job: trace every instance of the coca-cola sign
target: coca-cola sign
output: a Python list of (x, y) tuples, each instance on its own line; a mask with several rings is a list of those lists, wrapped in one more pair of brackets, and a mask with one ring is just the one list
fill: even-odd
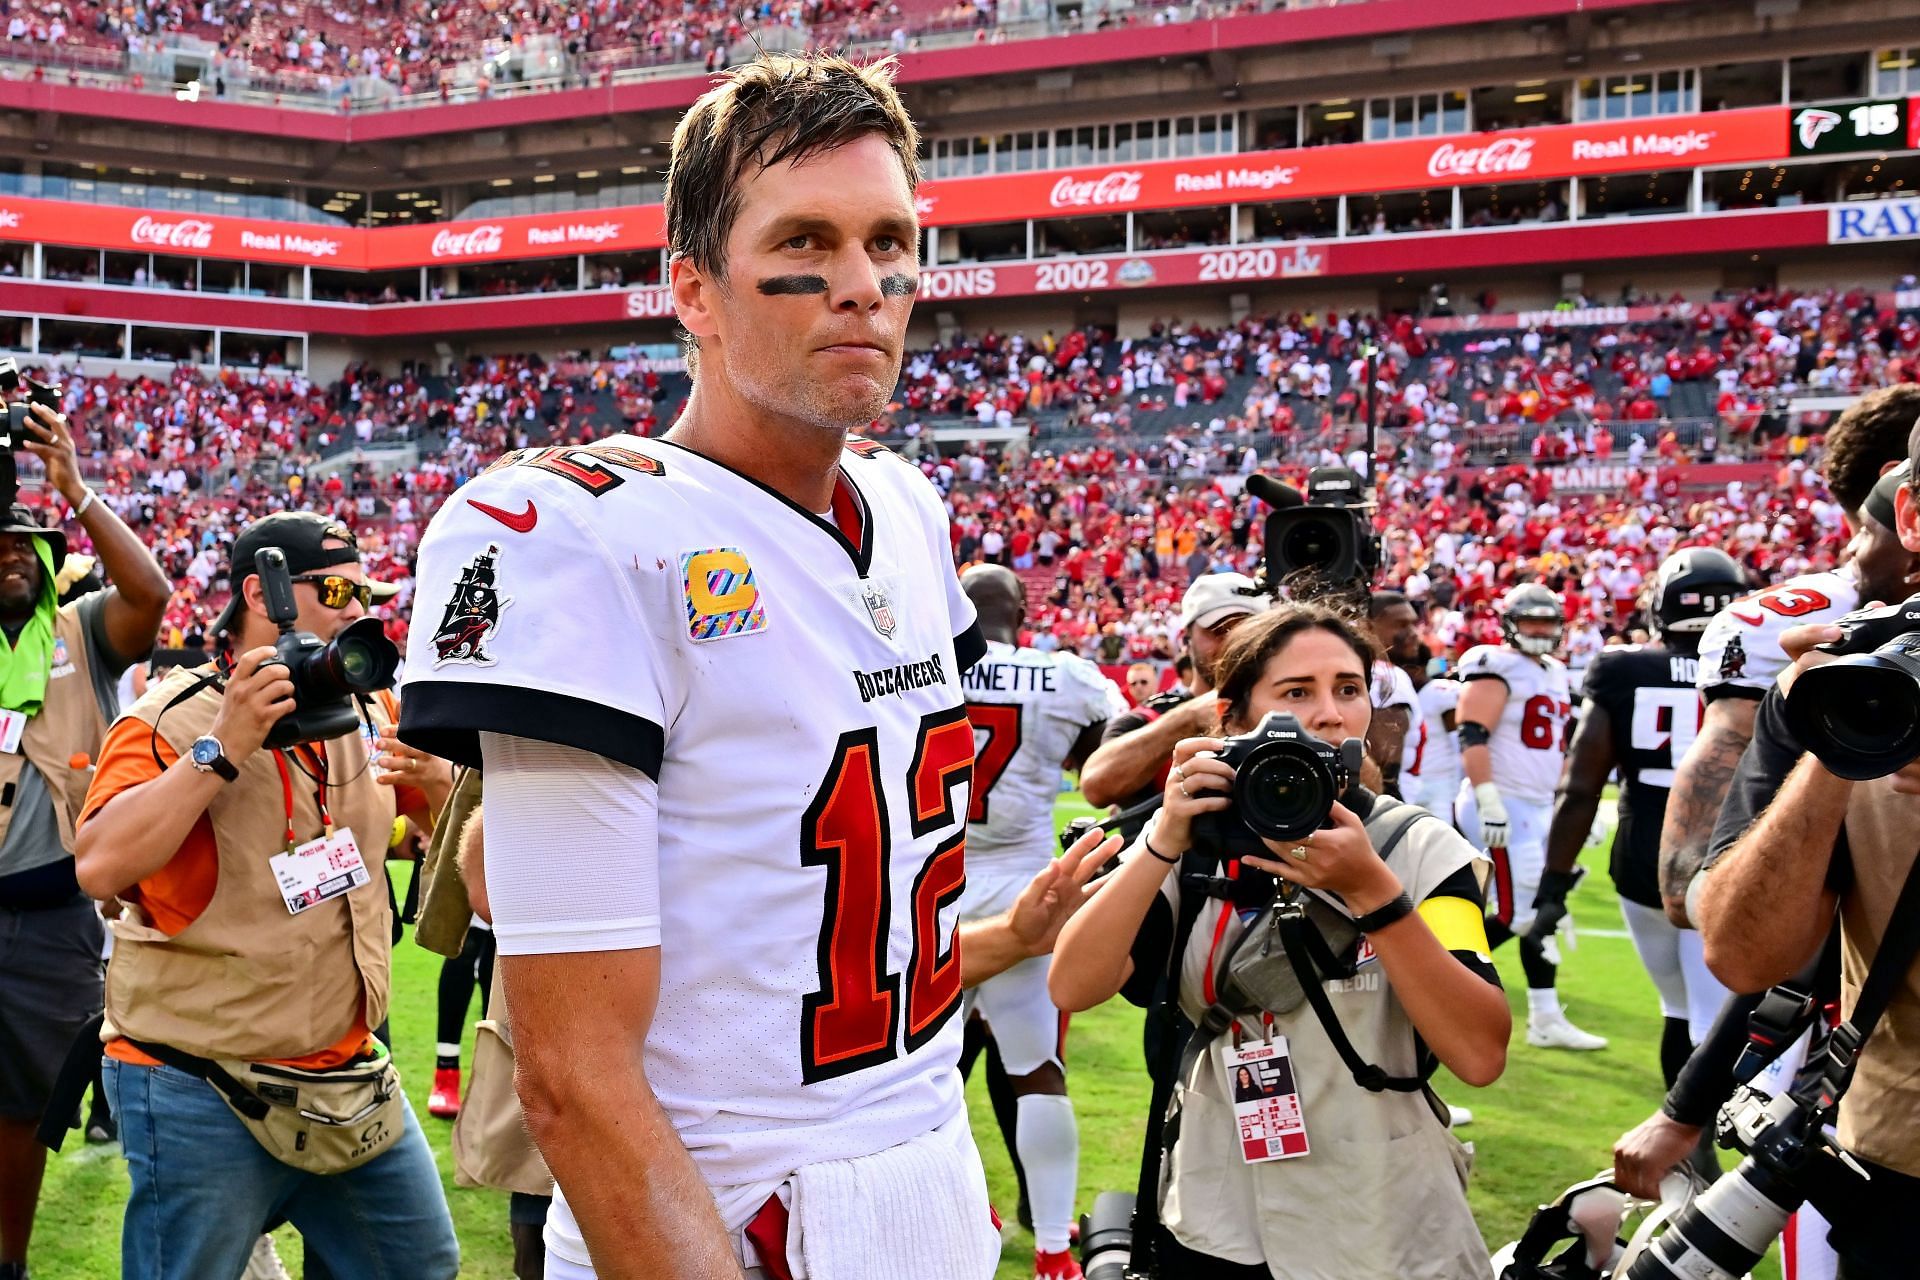
[(1525, 173), (1533, 166), (1533, 138), (1508, 137), (1478, 146), (1457, 146), (1452, 143), (1441, 144), (1430, 154), (1426, 171), (1434, 178), (1468, 178), (1488, 175)]
[(1051, 188), (1050, 203), (1055, 208), (1081, 208), (1097, 206), (1128, 205), (1140, 200), (1143, 173), (1136, 170), (1115, 170), (1093, 180), (1080, 180), (1071, 176), (1063, 177)]
[(143, 215), (131, 226), (130, 237), (135, 244), (162, 248), (204, 250), (211, 249), (214, 224), (203, 220), (189, 219), (166, 221)]
[(431, 243), (430, 252), (434, 259), (475, 257), (496, 254), (503, 249), (504, 229), (500, 224), (484, 224), (461, 231), (445, 230), (437, 232)]

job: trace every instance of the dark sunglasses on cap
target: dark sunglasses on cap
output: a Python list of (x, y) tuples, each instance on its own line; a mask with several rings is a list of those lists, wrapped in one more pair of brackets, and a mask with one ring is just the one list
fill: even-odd
[(371, 583), (355, 581), (339, 574), (295, 576), (291, 581), (315, 584), (321, 604), (330, 609), (343, 609), (352, 600), (357, 598), (363, 607), (370, 607), (373, 597), (373, 588)]

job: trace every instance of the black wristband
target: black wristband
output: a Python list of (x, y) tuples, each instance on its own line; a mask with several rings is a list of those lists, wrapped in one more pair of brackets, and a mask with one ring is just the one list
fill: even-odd
[(1403, 891), (1386, 904), (1372, 912), (1354, 918), (1354, 924), (1363, 933), (1371, 933), (1392, 925), (1415, 911), (1415, 905), (1407, 892)]
[(1152, 847), (1150, 840), (1143, 836), (1141, 843), (1149, 854), (1158, 860), (1168, 865), (1178, 865), (1181, 860), (1178, 856), (1170, 858), (1160, 854)]

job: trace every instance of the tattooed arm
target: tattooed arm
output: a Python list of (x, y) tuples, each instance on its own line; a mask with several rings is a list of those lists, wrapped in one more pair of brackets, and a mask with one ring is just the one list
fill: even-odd
[(1707, 704), (1701, 731), (1676, 770), (1661, 834), (1659, 868), (1660, 887), (1666, 914), (1677, 927), (1692, 928), (1685, 905), (1688, 888), (1707, 857), (1714, 827), (1741, 757), (1753, 735), (1757, 699), (1725, 695)]

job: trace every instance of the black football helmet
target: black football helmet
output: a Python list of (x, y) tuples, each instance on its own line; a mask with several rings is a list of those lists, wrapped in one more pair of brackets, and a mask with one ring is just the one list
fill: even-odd
[(1659, 565), (1648, 604), (1650, 629), (1661, 636), (1696, 635), (1704, 631), (1712, 618), (1750, 588), (1740, 566), (1727, 553), (1712, 547), (1689, 547), (1673, 552)]
[[(1546, 656), (1558, 648), (1564, 636), (1565, 615), (1561, 597), (1541, 583), (1527, 583), (1513, 588), (1507, 592), (1498, 610), (1503, 636), (1510, 647), (1532, 656)], [(1528, 620), (1552, 621), (1557, 629), (1549, 636), (1531, 636), (1520, 633), (1518, 623)]]

